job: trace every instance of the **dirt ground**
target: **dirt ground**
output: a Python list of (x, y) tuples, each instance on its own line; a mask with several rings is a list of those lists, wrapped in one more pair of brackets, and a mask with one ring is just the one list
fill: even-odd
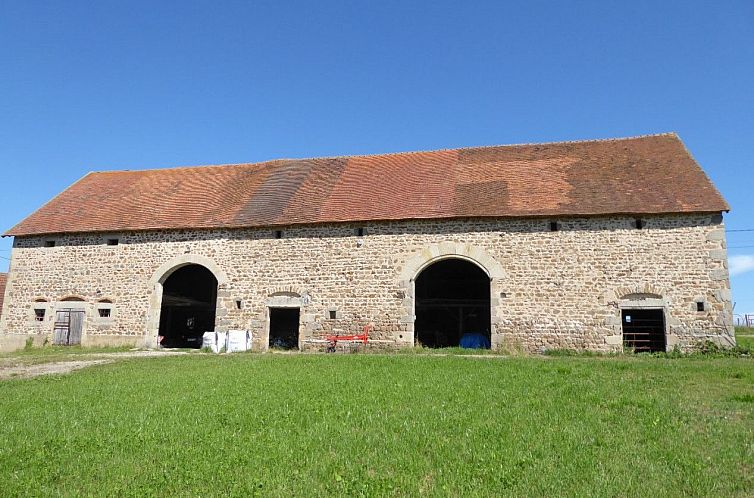
[(25, 362), (26, 358), (11, 356), (0, 359), (0, 380), (37, 377), (42, 375), (63, 374), (91, 366), (96, 365), (112, 363), (123, 359), (135, 357), (155, 357), (172, 355), (189, 354), (184, 352), (172, 351), (124, 351), (126, 352), (81, 354), (71, 355), (67, 358), (55, 361), (29, 364)]

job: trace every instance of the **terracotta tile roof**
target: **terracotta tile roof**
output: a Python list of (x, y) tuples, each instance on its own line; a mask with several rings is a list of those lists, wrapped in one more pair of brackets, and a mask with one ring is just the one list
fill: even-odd
[(475, 217), (510, 217), (701, 212), (718, 212), (730, 209), (675, 133), (622, 139), (485, 147), (365, 156), (283, 160), (252, 164), (90, 173), (6, 233), (15, 236), (52, 233), (190, 228), (247, 227), (351, 221)]
[(5, 273), (0, 273), (0, 315), (2, 315), (2, 311), (5, 291), (6, 287), (7, 279), (7, 274)]

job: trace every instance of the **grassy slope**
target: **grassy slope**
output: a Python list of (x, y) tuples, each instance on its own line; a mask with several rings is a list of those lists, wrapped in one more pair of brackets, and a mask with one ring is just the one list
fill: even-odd
[(198, 355), (146, 360), (129, 360), (68, 375), (0, 383), (0, 494), (126, 495), (259, 493), (265, 495), (379, 494), (500, 495), (674, 495), (749, 496), (754, 495), (754, 363), (751, 359), (563, 358), (474, 358), (419, 356), (334, 355), (239, 355), (229, 356)]
[(737, 343), (740, 346), (748, 348), (754, 350), (754, 328), (748, 327), (735, 327)]

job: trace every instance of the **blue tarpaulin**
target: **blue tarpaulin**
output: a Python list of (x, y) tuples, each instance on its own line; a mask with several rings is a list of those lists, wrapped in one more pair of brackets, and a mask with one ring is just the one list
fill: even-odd
[(466, 333), (461, 337), (460, 344), (460, 348), (475, 349), (479, 349), (490, 348), (490, 343), (489, 339), (486, 335), (479, 333)]

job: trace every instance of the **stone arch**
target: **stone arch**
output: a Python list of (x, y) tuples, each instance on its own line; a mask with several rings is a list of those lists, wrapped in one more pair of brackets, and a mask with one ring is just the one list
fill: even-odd
[(309, 305), (311, 301), (309, 290), (291, 285), (280, 285), (267, 288), (262, 291), (267, 296), (265, 304), (269, 307), (275, 307), (279, 305), (284, 307), (293, 306), (303, 307)]
[(670, 347), (675, 344), (676, 338), (671, 333), (671, 327), (680, 324), (679, 320), (671, 315), (670, 304), (666, 290), (649, 283), (638, 284), (622, 286), (607, 290), (602, 296), (602, 303), (609, 306), (606, 313), (605, 324), (612, 334), (604, 337), (607, 345), (616, 350), (621, 350), (623, 343), (623, 332), (622, 317), (623, 311), (628, 309), (649, 310), (663, 310), (666, 347)]
[(85, 302), (84, 298), (78, 295), (73, 294), (69, 294), (59, 299), (59, 302)]
[(210, 271), (218, 282), (217, 301), (215, 319), (215, 330), (223, 331), (227, 329), (225, 321), (225, 301), (223, 293), (229, 284), (229, 279), (223, 270), (210, 258), (195, 254), (183, 254), (164, 263), (155, 271), (149, 281), (149, 286), (151, 290), (150, 309), (147, 320), (145, 340), (145, 347), (158, 348), (158, 339), (163, 292), (163, 285), (172, 274), (179, 269), (189, 265), (199, 265)]
[(212, 272), (218, 281), (218, 286), (223, 286), (227, 285), (229, 281), (224, 271), (211, 259), (204, 256), (193, 254), (185, 254), (174, 258), (160, 266), (155, 272), (150, 280), (150, 287), (158, 283), (163, 284), (171, 274), (182, 267), (192, 264), (195, 264), (203, 266)]
[(403, 267), (400, 276), (400, 281), (410, 281), (415, 279), (421, 271), (433, 263), (442, 259), (453, 258), (463, 259), (474, 263), (487, 273), (491, 280), (504, 278), (505, 274), (501, 265), (485, 250), (469, 244), (448, 242), (432, 244), (410, 258)]
[(649, 283), (620, 287), (614, 290), (615, 294), (619, 299), (624, 300), (648, 298), (655, 299), (662, 299), (665, 294), (663, 290)]
[(305, 303), (302, 295), (296, 292), (286, 291), (278, 291), (268, 295), (266, 302), (266, 306), (269, 308), (288, 307), (302, 307)]
[(415, 280), (424, 269), (441, 260), (454, 258), (467, 261), (477, 266), (486, 273), (490, 280), (491, 340), (493, 349), (502, 341), (496, 331), (496, 325), (501, 323), (499, 300), (495, 297), (499, 290), (500, 284), (506, 275), (501, 264), (485, 250), (470, 244), (455, 242), (440, 242), (428, 246), (408, 259), (401, 269), (398, 284), (403, 296), (402, 306), (404, 313), (399, 322), (406, 328), (406, 334), (402, 339), (406, 345), (413, 345), (415, 341)]

